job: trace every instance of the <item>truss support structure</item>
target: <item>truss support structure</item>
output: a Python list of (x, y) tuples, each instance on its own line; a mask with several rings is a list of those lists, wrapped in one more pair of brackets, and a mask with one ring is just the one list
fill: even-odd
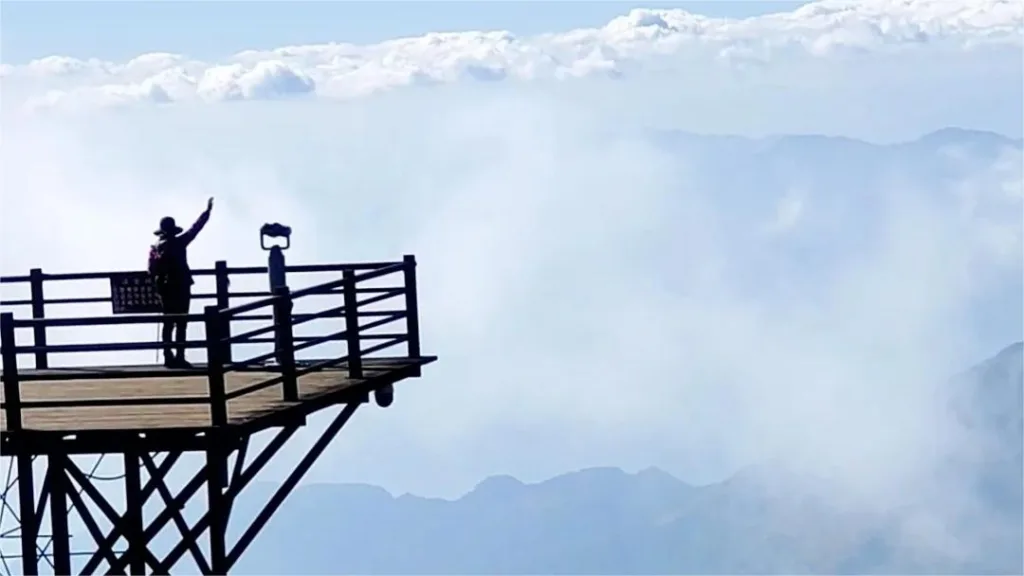
[[(42, 567), (56, 574), (169, 574), (182, 571), (177, 565), (187, 553), (201, 574), (228, 574), (270, 519), (365, 400), (347, 402), (251, 521), (236, 532), (240, 534), (234, 543), (228, 542), (228, 527), (235, 500), (285, 445), (303, 423), (291, 423), (271, 430), (276, 434), (249, 460), (250, 435), (217, 430), (205, 434), (205, 462), (189, 481), (174, 488), (167, 481), (168, 474), (186, 452), (195, 451), (192, 439), (186, 444), (191, 449), (169, 450), (165, 441), (160, 451), (148, 450), (143, 436), (126, 443), (122, 452), (124, 472), (118, 480), (123, 485), (112, 491), (118, 498), (102, 493), (93, 475), (83, 472), (67, 452), (59, 450), (61, 442), (34, 442), (30, 437), (34, 431), (21, 431), (20, 447), (47, 447), (43, 452), (25, 450), (16, 454), (18, 495), (20, 512), (20, 562), (22, 575), (38, 575)], [(154, 539), (169, 524), (174, 524), (177, 541), (158, 553)], [(37, 490), (33, 466), (33, 452), (45, 461), (45, 473)], [(72, 516), (87, 534), (79, 534), (72, 552), (70, 528)], [(206, 509), (194, 523), (186, 522), (185, 507)], [(50, 535), (43, 547), (40, 529), (48, 513)], [(146, 518), (146, 503), (157, 498), (159, 512)], [(94, 514), (96, 510), (111, 526), (103, 531)], [(72, 559), (83, 559), (76, 571)], [(235, 460), (229, 473), (231, 455)], [(123, 492), (123, 505), (117, 501)], [(205, 486), (205, 498), (199, 494)]]

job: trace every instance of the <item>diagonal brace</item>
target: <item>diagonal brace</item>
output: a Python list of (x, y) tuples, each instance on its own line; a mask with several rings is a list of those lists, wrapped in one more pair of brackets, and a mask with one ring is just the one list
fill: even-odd
[[(195, 538), (188, 539), (188, 526), (181, 512), (173, 504), (174, 499), (171, 494), (165, 483), (162, 482), (157, 485), (157, 490), (164, 502), (167, 510), (171, 511), (173, 515), (172, 519), (181, 534), (183, 542), (187, 542), (188, 548), (196, 564), (202, 574), (211, 574), (209, 565), (197, 543)], [(157, 469), (153, 460), (148, 454), (140, 454), (143, 464), (152, 476), (157, 473)]]
[[(245, 486), (251, 482), (262, 468), (268, 464), (272, 458), (298, 429), (297, 425), (282, 429), (263, 449), (258, 456), (239, 475), (236, 481), (232, 482), (225, 494), (229, 502), (233, 501)], [(186, 546), (180, 541), (168, 554), (161, 563), (163, 571), (167, 572), (186, 551)], [(199, 538), (208, 527), (210, 523), (210, 517), (208, 512), (202, 515), (193, 526), (189, 532), (190, 537)], [(198, 490), (199, 484), (192, 491)]]
[[(143, 502), (147, 501), (150, 495), (156, 491), (157, 484), (162, 483), (164, 477), (182, 455), (182, 452), (169, 452), (158, 468), (159, 475), (151, 475), (142, 491), (141, 498)], [(105, 547), (112, 549), (122, 532), (119, 522), (110, 529), (105, 538), (96, 541), (99, 548), (90, 558), (82, 570), (82, 574), (87, 575), (92, 574), (103, 560), (99, 550)], [(124, 570), (122, 565), (118, 570)]]
[(319, 457), (361, 404), (357, 401), (348, 404), (328, 426), (317, 441), (310, 449), (273, 495), (265, 506), (242, 535), (228, 554), (227, 567), (233, 566), (294, 488)]
[[(125, 533), (124, 519), (109, 503), (106, 499), (95, 487), (89, 479), (77, 466), (74, 462), (69, 459), (66, 463), (67, 471), (100, 509), (108, 519), (121, 533)], [(152, 567), (156, 567), (159, 564), (156, 558), (146, 547), (143, 552), (145, 556), (146, 563)], [(110, 571), (115, 572), (123, 570), (123, 566), (119, 567), (112, 566)]]

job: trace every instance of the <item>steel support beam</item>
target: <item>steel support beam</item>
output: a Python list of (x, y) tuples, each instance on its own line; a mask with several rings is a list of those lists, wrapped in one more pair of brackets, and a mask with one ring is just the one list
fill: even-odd
[(21, 555), (22, 573), (27, 576), (37, 576), (39, 572), (37, 549), (37, 542), (39, 523), (38, 517), (34, 514), (35, 506), (35, 487), (32, 456), (22, 453), (17, 455), (21, 533)]
[[(166, 476), (183, 453), (168, 453), (158, 466), (150, 453), (129, 449), (124, 452), (124, 512), (120, 514), (97, 487), (91, 474), (85, 474), (66, 452), (49, 452), (42, 490), (37, 508), (31, 456), (18, 456), (21, 506), (30, 512), (22, 517), (23, 574), (38, 574), (39, 551), (36, 545), (41, 521), (47, 502), (53, 535), (54, 574), (71, 574), (71, 557), (68, 515), (74, 509), (96, 547), (80, 573), (93, 574), (104, 561), (107, 565), (106, 574), (170, 574), (184, 554), (189, 552), (201, 574), (227, 574), (359, 407), (362, 402), (350, 402), (338, 413), (232, 546), (227, 541), (229, 514), (236, 498), (285, 445), (298, 429), (298, 424), (282, 428), (252, 459), (246, 459), (250, 437), (234, 438), (239, 443), (225, 444), (213, 434), (208, 438), (206, 463), (175, 495), (166, 484)], [(150, 548), (153, 540), (169, 522), (174, 522), (181, 539), (163, 559), (158, 559)], [(183, 509), (205, 483), (207, 510), (191, 527), (184, 517)], [(159, 493), (165, 507), (147, 524), (144, 517), (145, 504), (153, 493)], [(88, 499), (112, 525), (106, 535), (100, 528)], [(208, 529), (209, 553), (205, 558), (199, 542)], [(233, 445), (238, 449), (229, 475), (228, 458)], [(120, 553), (114, 548), (121, 537), (127, 542), (127, 549)], [(141, 470), (144, 466), (149, 478), (143, 486)]]
[(70, 554), (70, 537), (68, 523), (68, 507), (67, 500), (68, 484), (65, 472), (68, 457), (64, 454), (53, 454), (48, 457), (47, 479), (50, 491), (49, 500), (53, 550), (52, 555), (55, 576), (67, 576), (71, 575)]
[(139, 453), (132, 451), (124, 453), (125, 512), (123, 516), (125, 538), (128, 545), (127, 553), (129, 561), (129, 572), (133, 575), (144, 575), (146, 571), (146, 561), (145, 554), (146, 544), (144, 540), (143, 519), (145, 501), (142, 497), (142, 492), (140, 471), (141, 463)]
[(227, 545), (226, 541), (227, 519), (229, 508), (224, 490), (226, 486), (226, 461), (215, 435), (210, 438), (210, 445), (207, 450), (207, 469), (211, 472), (207, 478), (207, 490), (208, 512), (210, 520), (209, 537), (210, 563), (210, 569), (213, 574), (227, 574), (229, 567), (227, 560)]

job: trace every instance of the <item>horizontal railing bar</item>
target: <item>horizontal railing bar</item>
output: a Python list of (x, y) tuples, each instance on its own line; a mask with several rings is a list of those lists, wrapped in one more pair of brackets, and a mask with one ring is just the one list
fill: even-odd
[[(349, 270), (376, 270), (394, 264), (394, 262), (368, 262), (364, 263), (293, 265), (286, 266), (286, 273), (292, 273), (335, 272)], [(43, 273), (42, 278), (44, 282), (48, 280), (55, 281), (89, 280), (108, 279), (112, 276), (139, 271), (104, 271), (102, 272), (67, 273)], [(229, 276), (233, 274), (240, 275), (267, 274), (268, 270), (267, 266), (257, 266), (255, 267), (228, 267), (227, 272)], [(30, 282), (30, 276), (26, 275), (0, 277), (0, 283), (5, 284), (26, 283)], [(208, 269), (194, 269), (190, 272), (195, 276), (216, 276), (216, 268)]]
[(402, 312), (397, 312), (387, 317), (379, 319), (359, 327), (360, 333), (364, 331), (373, 329), (401, 319), (406, 316), (404, 311)]
[[(387, 334), (371, 334), (373, 335), (362, 334), (358, 335), (360, 340), (381, 340), (405, 335), (404, 334), (392, 333)], [(234, 343), (237, 345), (269, 344), (277, 343), (274, 337), (264, 337), (262, 338), (253, 338), (244, 342)], [(304, 342), (316, 339), (325, 338), (321, 336), (295, 336), (293, 341), (300, 342)], [(335, 338), (334, 337), (324, 340), (327, 341), (344, 340), (344, 333), (340, 336)]]
[(344, 305), (326, 309), (319, 312), (304, 314), (302, 318), (297, 318), (295, 314), (292, 317), (292, 324), (293, 328), (298, 325), (304, 324), (313, 320), (335, 317), (342, 317), (345, 309)]
[[(125, 343), (65, 344), (57, 344), (42, 346), (27, 345), (23, 346), (15, 346), (15, 354), (29, 354), (37, 352), (66, 353), (129, 351), (151, 350), (164, 348), (164, 344), (160, 342), (129, 342)], [(342, 330), (323, 336), (295, 336), (294, 341), (304, 343), (295, 347), (295, 352), (324, 342), (344, 340), (348, 330)], [(242, 342), (230, 342), (237, 345), (250, 344), (272, 344), (277, 341), (272, 337), (265, 338), (250, 338)], [(397, 320), (401, 317), (397, 315), (395, 317), (379, 320), (360, 327), (360, 330), (369, 330)], [(360, 340), (379, 340), (398, 336), (398, 334), (359, 334)], [(204, 341), (187, 341), (183, 347), (190, 349), (205, 348), (209, 342)], [(272, 327), (264, 331), (273, 331)]]
[[(109, 302), (113, 299), (109, 297), (78, 297), (74, 298), (43, 299), (43, 305), (68, 304), (83, 304), (104, 303)], [(33, 304), (32, 300), (19, 300), (15, 301), (0, 301), (0, 306), (24, 306)]]
[(231, 336), (231, 337), (222, 339), (221, 342), (225, 344), (237, 344), (247, 342), (249, 338), (258, 336), (275, 331), (277, 325), (271, 324), (271, 325), (251, 330), (251, 331)]
[[(393, 263), (391, 262), (369, 262), (367, 263), (329, 264), (299, 265), (290, 265), (286, 266), (286, 273), (300, 273), (333, 272), (349, 270), (370, 270), (382, 267)], [(268, 268), (264, 266), (262, 267), (228, 267), (228, 274), (268, 274)], [(214, 274), (213, 270), (203, 270), (208, 274)]]
[[(273, 321), (274, 319), (273, 314), (254, 314), (250, 315), (242, 315), (229, 318), (231, 322), (260, 321)], [(293, 320), (301, 316), (306, 316), (303, 314), (293, 314)]]
[(166, 321), (178, 321), (199, 322), (204, 320), (204, 316), (200, 314), (135, 314), (129, 315), (59, 318), (14, 318), (14, 328), (23, 328), (36, 326), (57, 327), (96, 326), (111, 325), (146, 324), (160, 324)]
[(297, 345), (293, 345), (293, 353), (330, 341), (347, 336), (348, 330), (346, 329), (323, 336), (312, 337), (311, 339)]
[(362, 311), (358, 312), (357, 316), (362, 317), (375, 317), (388, 316), (394, 314), (406, 314), (406, 310), (381, 310), (377, 311)]
[[(291, 292), (290, 297), (294, 300), (312, 294), (327, 293), (347, 283), (345, 277), (335, 280), (312, 286)], [(265, 299), (225, 309), (222, 313), (233, 316), (271, 306), (275, 303), (280, 296), (271, 296)], [(398, 262), (362, 275), (362, 277), (357, 276), (356, 282), (366, 279), (370, 279), (399, 271), (404, 268), (404, 262)]]
[[(296, 372), (296, 378), (315, 372), (334, 367), (349, 362), (348, 355), (339, 358), (324, 360), (304, 367)], [(366, 354), (376, 352), (401, 343), (407, 340), (407, 336), (402, 335), (393, 339), (393, 341), (387, 342), (373, 346), (359, 353), (364, 358)]]
[[(292, 327), (300, 325), (313, 320), (343, 316), (345, 309), (344, 305), (341, 305), (314, 313), (292, 314)], [(385, 293), (357, 302), (357, 307), (376, 303), (384, 300), (402, 295), (404, 292), (404, 288), (389, 288), (376, 291)], [(269, 320), (274, 320), (273, 315), (267, 315), (262, 319)], [(255, 330), (243, 335), (258, 335)], [(242, 340), (234, 340), (241, 336), (234, 336), (231, 341), (234, 342), (239, 342)], [(231, 320), (241, 319), (237, 317)], [(362, 315), (362, 313), (357, 313), (357, 315)]]
[[(345, 284), (346, 279), (343, 278), (317, 285), (308, 287), (294, 291), (290, 294), (293, 300), (310, 294), (325, 293), (341, 287)], [(358, 275), (354, 278), (356, 283), (397, 272), (404, 268), (404, 262), (398, 262), (387, 265), (375, 270)]]
[[(126, 351), (155, 350), (164, 348), (163, 342), (125, 342), (121, 343), (68, 344), (57, 344), (41, 346), (29, 345), (13, 347), (16, 354), (25, 354), (38, 352), (59, 353), (103, 352)], [(207, 341), (188, 341), (182, 344), (175, 343), (174, 347), (182, 347), (190, 349), (203, 348), (207, 345)]]
[[(297, 352), (307, 348), (343, 337), (347, 334), (347, 327), (346, 329), (323, 336), (310, 337), (301, 344), (294, 346), (293, 351)], [(272, 351), (262, 355), (246, 360), (241, 361), (230, 364), (224, 367), (225, 372), (229, 372), (237, 370), (240, 368), (269, 360), (276, 356), (276, 351)], [(391, 311), (387, 317), (359, 327), (360, 331), (372, 329), (400, 319), (406, 315), (405, 311)]]
[(357, 310), (361, 307), (373, 304), (392, 298), (403, 295), (404, 293), (404, 289), (397, 289), (397, 290), (386, 292), (357, 302)]
[[(272, 315), (244, 315), (231, 318), (231, 322), (252, 321), (271, 321), (274, 319)], [(382, 316), (398, 312), (404, 313), (404, 311), (386, 310), (381, 311), (359, 311), (356, 316), (364, 317)], [(303, 321), (309, 317), (315, 317), (317, 314), (307, 314), (292, 314), (293, 322), (301, 319)], [(333, 317), (331, 316), (324, 316), (318, 319)]]
[(393, 264), (358, 274), (355, 277), (355, 282), (357, 283), (373, 279), (404, 270), (405, 266), (405, 262), (398, 262)]
[[(43, 300), (43, 305), (91, 304), (112, 302), (111, 296), (99, 297), (53, 298)], [(265, 298), (273, 294), (268, 291), (249, 291), (245, 292), (228, 292), (228, 298)], [(382, 293), (394, 290), (403, 291), (403, 287), (373, 287), (361, 288), (357, 287), (356, 293)], [(29, 306), (33, 304), (32, 299), (12, 300), (0, 301), (0, 307)], [(213, 300), (218, 296), (214, 293), (197, 293), (191, 295), (191, 300)], [(344, 293), (341, 288), (310, 294), (310, 296), (317, 296)]]
[(244, 304), (228, 308), (221, 311), (222, 314), (224, 314), (230, 318), (243, 313), (269, 307), (274, 305), (276, 301), (280, 296), (272, 295), (267, 298)]
[[(313, 320), (334, 317), (341, 317), (344, 312), (344, 305), (314, 313), (294, 314), (292, 317), (293, 327)], [(399, 296), (404, 292), (404, 288), (391, 288), (387, 292), (356, 303), (360, 306), (373, 304), (391, 298)], [(232, 336), (230, 343), (241, 343), (245, 337), (254, 336), (265, 333), (274, 327), (268, 327), (254, 330), (240, 335)], [(257, 320), (270, 321), (274, 320), (273, 315), (232, 316), (231, 321), (240, 320)], [(377, 316), (392, 313), (387, 311), (366, 311), (357, 313), (358, 316)]]
[(408, 335), (399, 335), (391, 340), (377, 344), (361, 351), (361, 354), (365, 360), (367, 355), (377, 352), (402, 343), (408, 340)]
[[(207, 404), (211, 401), (208, 396), (177, 396), (175, 397), (113, 398), (64, 399), (48, 400), (24, 401), (19, 404), (24, 409), (66, 408), (77, 407), (141, 406), (179, 405), (192, 404)], [(4, 407), (5, 403), (0, 403), (0, 408)]]
[(346, 282), (346, 278), (340, 278), (325, 283), (304, 288), (291, 292), (291, 298), (294, 300), (309, 295), (319, 293), (332, 293), (336, 291), (336, 289), (342, 289)]

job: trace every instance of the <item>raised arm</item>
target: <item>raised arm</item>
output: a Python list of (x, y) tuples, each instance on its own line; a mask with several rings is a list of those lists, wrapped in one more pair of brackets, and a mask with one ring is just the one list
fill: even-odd
[(190, 244), (204, 227), (209, 219), (213, 204), (213, 198), (209, 198), (206, 210), (202, 213), (188, 230), (183, 233), (180, 237), (181, 240), (186, 246)]

